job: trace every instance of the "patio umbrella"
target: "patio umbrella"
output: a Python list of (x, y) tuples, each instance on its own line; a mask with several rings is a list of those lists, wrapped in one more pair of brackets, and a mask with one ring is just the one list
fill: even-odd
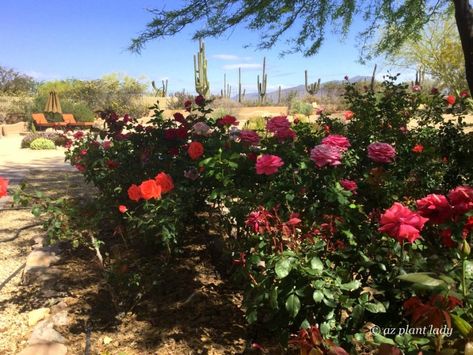
[(62, 111), (59, 99), (55, 91), (51, 91), (49, 94), (47, 102), (44, 111), (46, 113), (52, 113), (54, 118), (54, 114), (62, 114)]

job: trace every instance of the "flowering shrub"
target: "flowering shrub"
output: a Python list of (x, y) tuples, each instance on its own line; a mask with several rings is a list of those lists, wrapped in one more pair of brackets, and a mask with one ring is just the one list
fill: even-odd
[[(184, 103), (188, 116), (177, 114), (167, 121), (156, 106), (154, 118), (145, 126), (128, 116), (121, 118), (112, 113), (104, 114), (107, 129), (97, 135), (77, 133), (68, 153), (69, 161), (100, 189), (103, 198), (115, 213), (116, 224), (139, 243), (170, 247), (184, 237), (185, 226), (190, 227), (196, 212), (217, 214), (220, 230), (227, 230), (241, 283), (246, 285), (244, 303), (248, 322), (257, 324), (277, 333), (285, 344), (292, 334), (299, 334), (296, 343), (307, 352), (328, 353), (379, 347), (409, 351), (419, 351), (467, 345), (469, 334), (464, 331), (473, 320), (473, 297), (469, 290), (473, 279), (473, 262), (469, 259), (473, 225), (473, 185), (472, 136), (464, 132), (461, 117), (455, 122), (443, 122), (442, 114), (456, 106), (435, 93), (428, 94), (412, 90), (391, 80), (384, 83), (381, 92), (359, 92), (353, 84), (347, 84), (345, 99), (350, 107), (342, 121), (321, 112), (317, 123), (292, 122), (281, 116), (269, 119), (265, 125), (255, 130), (238, 130), (236, 118), (229, 115), (213, 119), (203, 97)], [(448, 339), (432, 334), (421, 335), (377, 333), (368, 329), (387, 329), (424, 324), (428, 318), (434, 326), (452, 323), (461, 330)], [(416, 126), (411, 124), (413, 119), (420, 123)]]

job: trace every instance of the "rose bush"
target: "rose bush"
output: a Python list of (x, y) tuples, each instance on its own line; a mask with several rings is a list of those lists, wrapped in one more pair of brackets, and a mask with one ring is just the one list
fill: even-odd
[[(103, 115), (108, 128), (97, 134), (77, 134), (69, 149), (68, 158), (101, 192), (103, 200), (115, 213), (116, 224), (139, 245), (165, 245), (170, 252), (195, 222), (196, 214), (219, 215), (215, 222), (233, 249), (235, 274), (245, 286), (244, 304), (248, 321), (278, 334), (285, 344), (292, 334), (299, 334), (299, 345), (324, 353), (332, 349), (352, 351), (385, 347), (407, 351), (436, 350), (466, 346), (469, 335), (465, 330), (473, 321), (473, 297), (469, 290), (473, 280), (473, 263), (470, 259), (473, 200), (473, 143), (472, 135), (465, 133), (461, 117), (455, 122), (443, 122), (442, 113), (454, 113), (459, 100), (445, 100), (437, 93), (423, 93), (391, 80), (384, 83), (379, 92), (359, 92), (353, 84), (347, 84), (345, 99), (350, 109), (342, 121), (321, 111), (316, 123), (292, 122), (286, 117), (272, 117), (261, 130), (238, 130), (236, 117), (211, 118), (207, 100), (201, 97), (184, 105), (188, 115), (175, 114), (172, 119), (165, 119), (157, 106), (154, 118), (145, 126), (126, 116), (121, 118), (110, 112)], [(415, 336), (370, 332), (374, 325), (380, 329), (401, 328), (439, 314), (438, 309), (455, 324), (454, 337), (441, 339), (435, 334)], [(314, 345), (307, 339), (308, 333), (316, 334)], [(436, 304), (446, 299), (451, 300), (445, 307)], [(421, 307), (414, 312), (413, 303)]]

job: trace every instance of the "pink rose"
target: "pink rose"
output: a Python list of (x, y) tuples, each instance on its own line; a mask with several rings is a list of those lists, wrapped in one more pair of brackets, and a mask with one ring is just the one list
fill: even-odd
[(321, 144), (316, 146), (311, 150), (310, 155), (310, 159), (315, 162), (316, 166), (320, 168), (327, 165), (332, 166), (336, 166), (341, 164), (341, 157), (342, 153), (340, 149), (326, 144)]
[(470, 210), (473, 210), (473, 188), (469, 186), (459, 186), (452, 190), (448, 194), (448, 198), (450, 202), (453, 207), (454, 214), (461, 214), (465, 213)]
[(354, 194), (358, 187), (356, 182), (352, 180), (344, 179), (343, 179), (339, 181), (341, 185), (344, 189), (353, 192)]
[(260, 137), (257, 132), (256, 132), (252, 130), (241, 130), (239, 133), (239, 135), (241, 142), (251, 145), (255, 145), (259, 144), (260, 140)]
[(396, 155), (396, 151), (391, 145), (387, 143), (376, 142), (368, 145), (368, 157), (375, 162), (382, 163), (392, 163)]
[(428, 218), (430, 222), (437, 224), (441, 224), (447, 221), (450, 217), (452, 213), (452, 208), (447, 199), (444, 195), (430, 194), (425, 197), (416, 201), (416, 204), (419, 214), (424, 217)]
[(321, 143), (324, 144), (339, 148), (342, 152), (346, 151), (351, 145), (347, 137), (341, 135), (331, 134), (329, 135), (323, 139)]
[(289, 120), (288, 120), (286, 116), (278, 116), (270, 119), (267, 123), (266, 127), (267, 131), (272, 133), (276, 133), (281, 130), (286, 130), (290, 129), (291, 124)]
[(258, 158), (256, 162), (256, 173), (259, 174), (271, 175), (278, 172), (279, 167), (283, 166), (284, 164), (283, 160), (280, 157), (273, 155), (266, 154), (259, 157)]
[(387, 210), (381, 215), (379, 231), (385, 233), (394, 238), (400, 243), (407, 242), (411, 243), (420, 238), (420, 232), (428, 219), (421, 216), (417, 213), (412, 211), (400, 203), (396, 202)]
[(349, 110), (344, 112), (344, 116), (345, 120), (350, 120), (354, 117), (354, 113), (351, 111)]

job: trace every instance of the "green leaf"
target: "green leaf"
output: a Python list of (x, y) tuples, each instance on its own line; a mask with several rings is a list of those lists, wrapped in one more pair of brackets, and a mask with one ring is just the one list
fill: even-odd
[(365, 303), (364, 306), (366, 310), (372, 313), (386, 313), (386, 309), (383, 303), (379, 302), (375, 303)]
[(275, 266), (275, 272), (278, 278), (281, 279), (285, 278), (290, 272), (292, 267), (290, 261), (287, 259), (282, 259), (278, 261)]
[(429, 276), (429, 273), (409, 273), (411, 274), (407, 274), (398, 276), (398, 280), (399, 279), (403, 281), (409, 282), (420, 285), (430, 288), (443, 287), (447, 286), (445, 282), (441, 280)]
[(318, 303), (322, 301), (324, 297), (323, 293), (319, 290), (315, 290), (313, 294), (313, 298), (316, 303)]
[(298, 295), (292, 294), (287, 298), (285, 305), (287, 310), (292, 318), (295, 318), (299, 312), (301, 305)]
[(353, 291), (357, 289), (361, 286), (361, 282), (358, 280), (353, 280), (353, 281), (339, 285), (342, 290)]
[(311, 262), (311, 268), (315, 270), (322, 271), (324, 267), (322, 262), (319, 257), (314, 257), (313, 259), (312, 257), (310, 264)]
[(330, 325), (329, 327), (328, 323), (325, 322), (320, 325), (320, 331), (323, 337), (324, 336), (325, 336), (329, 334), (330, 330)]

